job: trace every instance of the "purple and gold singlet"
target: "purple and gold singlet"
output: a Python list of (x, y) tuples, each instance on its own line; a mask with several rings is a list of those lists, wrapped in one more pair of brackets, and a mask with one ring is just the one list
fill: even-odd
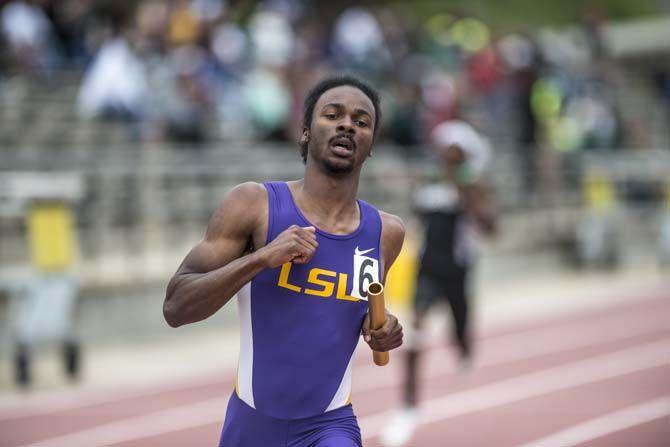
[[(351, 360), (360, 335), (361, 326), (367, 310), (366, 290), (370, 282), (381, 279), (381, 220), (378, 210), (359, 199), (360, 225), (353, 233), (346, 235), (333, 235), (317, 229), (316, 236), (319, 246), (308, 264), (287, 263), (278, 268), (263, 270), (238, 292), (238, 303), (241, 332), (240, 352), (236, 391), (240, 399), (250, 407), (270, 417), (282, 419), (294, 419), (310, 417), (343, 407), (349, 403), (351, 386)], [(298, 209), (286, 183), (272, 182), (265, 185), (268, 192), (269, 215), (267, 244), (293, 224), (303, 227), (312, 225)]]

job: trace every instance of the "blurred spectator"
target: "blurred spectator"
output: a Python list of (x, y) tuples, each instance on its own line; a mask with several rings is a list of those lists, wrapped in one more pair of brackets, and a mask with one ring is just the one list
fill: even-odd
[(170, 11), (167, 3), (159, 0), (143, 1), (138, 7), (135, 17), (136, 28), (137, 32), (136, 35), (143, 53), (150, 58), (152, 54), (160, 54), (164, 51), (166, 43), (164, 37), (165, 31), (168, 27), (168, 23), (170, 18)]
[(423, 121), (422, 126), (425, 132), (429, 133), (440, 123), (447, 120), (455, 118), (458, 102), (458, 91), (455, 79), (445, 72), (435, 68), (422, 77), (421, 92), (422, 90)]
[(209, 109), (214, 106), (208, 94), (207, 78), (208, 63), (209, 65), (208, 55), (204, 50), (196, 46), (189, 45), (177, 48), (172, 54), (172, 67), (174, 92), (166, 110), (167, 136), (172, 141), (188, 143), (202, 143), (206, 138), (205, 126)]
[(522, 35), (510, 34), (499, 41), (498, 45), (501, 56), (508, 70), (513, 87), (512, 92), (512, 102), (517, 121), (517, 130), (514, 136), (519, 146), (518, 152), (522, 176), (522, 184), (525, 190), (534, 192), (536, 185), (536, 178), (535, 173), (537, 169), (537, 121), (536, 116), (533, 112), (531, 102), (531, 92), (543, 68), (538, 48), (532, 40)]
[(285, 132), (291, 108), (291, 100), (287, 92), (287, 87), (280, 70), (273, 70), (266, 68), (259, 68), (248, 75), (244, 88), (244, 94), (249, 110), (250, 117), (258, 132), (258, 137), (265, 139), (273, 139), (286, 140), (288, 136)]
[(52, 24), (42, 9), (31, 1), (13, 0), (6, 4), (1, 13), (0, 21), (3, 34), (8, 42), (11, 55), (19, 69), (42, 75), (49, 75), (58, 66), (60, 57), (55, 42)]
[(226, 12), (228, 7), (228, 2), (225, 0), (193, 0), (191, 8), (198, 20), (206, 24), (211, 24), (216, 22), (221, 19)]
[[(489, 23), (458, 11), (440, 11), (423, 18), (404, 5), (385, 3), (372, 8), (326, 5), (309, 0), (271, 0), (256, 3), (215, 0), (150, 0), (128, 4), (87, 0), (9, 0), (0, 9), (0, 27), (11, 65), (5, 72), (18, 70), (47, 75), (60, 67), (84, 72), (77, 105), (82, 115), (116, 117), (130, 122), (131, 135), (142, 140), (196, 142), (212, 139), (286, 138), (299, 127), (290, 112), (301, 104), (305, 86), (321, 74), (335, 70), (350, 71), (374, 80), (382, 89), (390, 111), (379, 138), (388, 138), (412, 152), (412, 147), (424, 145), (433, 127), (446, 120), (465, 117), (494, 138), (506, 141), (500, 148), (517, 156), (523, 173), (523, 188), (529, 192), (538, 189), (536, 178), (548, 150), (557, 161), (586, 149), (630, 144), (643, 146), (649, 137), (645, 120), (626, 117), (618, 108), (622, 93), (612, 87), (611, 74), (621, 64), (608, 61), (603, 28), (605, 14), (597, 10), (588, 11), (578, 26), (561, 31), (544, 29), (533, 32), (502, 34)], [(667, 104), (667, 73), (660, 72), (653, 80)], [(110, 33), (110, 21), (117, 32)]]
[(500, 80), (501, 74), (498, 56), (493, 47), (487, 47), (473, 54), (467, 59), (466, 66), (468, 77), (473, 88), (477, 91), (482, 93), (486, 93), (493, 89)]
[(605, 55), (605, 45), (603, 41), (602, 29), (607, 20), (606, 14), (595, 4), (590, 4), (586, 10), (582, 19), (582, 24), (587, 42), (589, 46), (590, 52), (594, 59), (602, 59)]
[(379, 77), (382, 71), (386, 69), (390, 61), (390, 54), (386, 46), (380, 24), (371, 12), (361, 7), (355, 7), (344, 10), (335, 21), (332, 39), (332, 48), (333, 60), (336, 66), (343, 69), (347, 69), (359, 72), (371, 78)]
[(247, 36), (239, 26), (231, 23), (223, 23), (214, 29), (212, 34), (211, 49), (214, 55), (217, 59), (223, 70), (223, 74), (226, 78), (235, 79), (241, 78), (244, 74), (245, 67), (248, 63), (247, 56), (249, 45)]
[(169, 18), (167, 38), (169, 44), (174, 47), (196, 43), (199, 39), (202, 32), (202, 26), (197, 16), (195, 11), (192, 7), (192, 2), (188, 0), (177, 0)]
[(670, 122), (670, 69), (666, 68), (664, 69), (657, 69), (653, 75), (653, 80), (654, 84), (659, 96), (662, 100), (664, 108), (666, 122)]
[(62, 46), (62, 50), (65, 56), (73, 66), (79, 69), (84, 67), (89, 63), (92, 56), (91, 40), (89, 30), (96, 27), (95, 18), (91, 6), (93, 0), (65, 0), (63, 1), (53, 1), (49, 3), (49, 8), (47, 11), (52, 19), (56, 34)]
[(411, 148), (414, 148), (420, 144), (422, 135), (421, 129), (420, 112), (421, 99), (420, 94), (420, 87), (411, 83), (403, 83), (397, 86), (396, 91), (394, 95), (395, 101), (391, 110), (391, 115), (390, 122), (388, 126), (388, 133), (391, 141), (400, 146), (407, 151)]
[(117, 33), (104, 42), (92, 64), (86, 72), (83, 79), (78, 99), (78, 107), (81, 114), (87, 117), (102, 117), (134, 122), (138, 121), (142, 118), (144, 111), (144, 105), (147, 98), (147, 83), (144, 63), (133, 50), (129, 41), (123, 34)]
[(255, 61), (258, 65), (263, 65), (273, 67), (284, 67), (291, 61), (291, 57), (294, 51), (295, 44), (295, 40), (292, 28), (286, 19), (282, 16), (276, 13), (268, 11), (261, 11), (252, 18), (249, 27), (249, 32), (254, 51)]

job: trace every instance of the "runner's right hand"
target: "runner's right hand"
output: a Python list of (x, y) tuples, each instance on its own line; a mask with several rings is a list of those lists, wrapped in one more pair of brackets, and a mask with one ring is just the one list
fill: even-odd
[(288, 262), (292, 262), (298, 264), (305, 264), (311, 259), (318, 245), (316, 238), (315, 227), (311, 226), (307, 227), (300, 227), (296, 225), (292, 225), (281, 233), (271, 242), (258, 250), (258, 254), (266, 268), (273, 268), (278, 267)]

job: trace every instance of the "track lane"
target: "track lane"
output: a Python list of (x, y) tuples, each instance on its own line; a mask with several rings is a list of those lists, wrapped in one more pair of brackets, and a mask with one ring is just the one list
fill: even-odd
[[(670, 313), (668, 299), (650, 299), (604, 309), (600, 312), (593, 311), (547, 320), (542, 323), (521, 324), (514, 330), (506, 328), (488, 333), (479, 342), (482, 365), (470, 378), (461, 378), (453, 373), (453, 360), (448, 349), (436, 347), (430, 350), (427, 372), (434, 375), (424, 385), (431, 393), (446, 394), (479, 387), (503, 377), (513, 377), (526, 371), (549, 366), (573, 359), (576, 351), (587, 357), (620, 346), (632, 346), (666, 334), (663, 316)], [(134, 418), (183, 405), (196, 405), (206, 399), (218, 396), (226, 398), (232, 388), (232, 381), (227, 378), (220, 381), (214, 380), (200, 386), (196, 381), (189, 385), (154, 393), (80, 407), (67, 411), (46, 414), (41, 417), (26, 416), (0, 421), (0, 430), (3, 434), (3, 446), (7, 435), (18, 436), (20, 442), (29, 442), (98, 427), (103, 425)], [(355, 361), (354, 384), (354, 404), (361, 421), (374, 414), (392, 408), (397, 401), (398, 370), (401, 365), (400, 356), (395, 354), (392, 366), (379, 376), (379, 370), (370, 369), (369, 352), (362, 351)], [(211, 445), (211, 436), (217, 439), (221, 423), (215, 422), (144, 436), (118, 443), (125, 446), (170, 445), (180, 439), (202, 440), (204, 445)], [(521, 340), (535, 340), (535, 346), (528, 355), (509, 356), (504, 346), (514, 346), (514, 339)], [(562, 332), (567, 336), (557, 344), (563, 343), (563, 352), (542, 353), (542, 336), (548, 341)], [(581, 337), (585, 343), (595, 340), (597, 347), (575, 348)], [(370, 406), (369, 402), (379, 401), (382, 392), (385, 396), (382, 407)], [(616, 340), (607, 342), (608, 337), (597, 338), (599, 333), (611, 333)], [(375, 378), (396, 377), (381, 384)], [(6, 445), (17, 445), (16, 439), (12, 438)], [(613, 325), (615, 330), (607, 331), (607, 324)], [(573, 336), (574, 331), (582, 331), (580, 336)], [(589, 326), (603, 330), (590, 331)], [(54, 428), (54, 415), (59, 424)], [(224, 414), (222, 410), (219, 417), (221, 422)]]

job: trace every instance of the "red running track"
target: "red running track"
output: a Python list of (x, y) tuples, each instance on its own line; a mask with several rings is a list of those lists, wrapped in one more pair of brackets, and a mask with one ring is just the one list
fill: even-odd
[[(423, 358), (421, 397), (421, 424), (409, 445), (416, 447), (468, 446), (529, 447), (587, 446), (592, 447), (670, 447), (670, 293), (659, 288), (655, 293), (623, 304), (507, 326), (484, 333), (478, 340), (475, 367), (468, 375), (458, 374), (451, 349), (435, 344)], [(194, 377), (192, 381), (92, 394), (74, 393), (63, 398), (32, 401), (20, 407), (0, 410), (0, 446), (92, 447), (102, 445), (132, 447), (216, 445), (234, 377), (210, 377)], [(378, 436), (388, 424), (399, 401), (400, 389), (401, 352), (394, 353), (391, 364), (383, 369), (373, 366), (369, 351), (363, 348), (355, 359), (353, 402), (362, 428), (365, 447), (380, 447)]]

